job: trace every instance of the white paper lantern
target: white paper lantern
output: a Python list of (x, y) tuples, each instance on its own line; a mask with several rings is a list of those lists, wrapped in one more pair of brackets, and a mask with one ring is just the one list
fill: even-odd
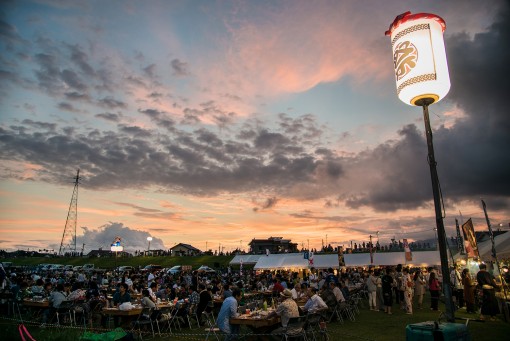
[(391, 37), (394, 64), (397, 90), (397, 94), (400, 100), (409, 105), (422, 105), (424, 99), (430, 104), (441, 100), (448, 92), (450, 88), (450, 81), (443, 37), (443, 33), (446, 28), (446, 24), (442, 18), (433, 14), (423, 13), (413, 14), (406, 12), (396, 17), (389, 30), (384, 33)]

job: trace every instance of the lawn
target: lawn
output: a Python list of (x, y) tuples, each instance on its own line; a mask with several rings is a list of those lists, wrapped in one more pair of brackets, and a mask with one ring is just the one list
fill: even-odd
[[(381, 312), (369, 311), (366, 300), (360, 310), (360, 314), (356, 316), (356, 322), (346, 321), (342, 324), (335, 322), (328, 324), (330, 340), (359, 340), (392, 341), (405, 340), (405, 329), (407, 325), (420, 322), (437, 320), (439, 316), (437, 312), (431, 311), (427, 308), (415, 311), (414, 315), (408, 315), (394, 306), (394, 315), (388, 315)], [(473, 341), (484, 340), (507, 340), (510, 333), (510, 324), (502, 320), (503, 316), (499, 314), (497, 322), (485, 322), (469, 321), (468, 328)], [(34, 338), (39, 341), (50, 340), (54, 341), (65, 340), (78, 340), (83, 330), (67, 328), (63, 329), (51, 328), (41, 329), (34, 325), (28, 325), (29, 330)], [(3, 340), (20, 340), (16, 321), (0, 319), (0, 332)], [(155, 337), (156, 341), (169, 339), (176, 340), (204, 340), (205, 336), (197, 335), (202, 333), (203, 329), (196, 329), (191, 330), (185, 329), (172, 336)], [(476, 316), (467, 314), (461, 311), (456, 311), (456, 317), (471, 318)], [(440, 304), (440, 309), (444, 309), (444, 305)], [(248, 332), (244, 328), (241, 332)], [(464, 324), (465, 321), (458, 321)]]
[(203, 256), (188, 256), (184, 257), (160, 256), (119, 257), (116, 259), (113, 257), (87, 258), (88, 257), (60, 257), (54, 258), (34, 257), (30, 257), (6, 259), (6, 261), (11, 261), (16, 266), (34, 266), (45, 263), (52, 264), (77, 265), (90, 264), (94, 264), (96, 268), (105, 269), (110, 269), (116, 266), (128, 265), (136, 267), (152, 264), (160, 265), (164, 267), (171, 267), (175, 265), (190, 265), (195, 269), (202, 265), (206, 265), (213, 268), (222, 267), (227, 267), (234, 256), (211, 256), (205, 255)]

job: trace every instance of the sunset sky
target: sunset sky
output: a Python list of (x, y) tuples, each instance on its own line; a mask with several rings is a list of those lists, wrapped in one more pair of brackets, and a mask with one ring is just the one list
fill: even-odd
[(0, 250), (59, 248), (78, 168), (82, 177), (79, 190), (77, 239), (80, 251), (108, 247), (117, 234), (128, 251), (147, 249), (147, 236), (152, 236), (151, 249), (166, 249), (182, 241), (202, 250), (246, 248), (251, 238), (283, 237), (316, 249), (326, 242), (334, 246), (366, 241), (379, 230), (380, 243), (387, 244), (391, 238), (417, 240), (434, 238), (435, 219), (421, 108), (405, 105), (396, 96), (390, 39), (383, 34), (396, 16), (406, 11), (435, 13), (446, 20), (445, 42), (452, 86), (447, 98), (430, 107), (439, 177), (445, 203), (447, 236), (455, 234), (455, 219), (473, 218), (476, 231), (488, 228), (479, 199), (484, 198), (493, 226), (510, 224), (510, 117), (508, 108), (510, 65), (510, 9), (507, 1), (293, 1), (88, 1), (40, 0), (32, 1), (3, 1), (0, 10)]

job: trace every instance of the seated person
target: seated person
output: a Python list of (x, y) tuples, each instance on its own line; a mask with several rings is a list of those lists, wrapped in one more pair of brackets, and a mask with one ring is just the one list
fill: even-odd
[(236, 317), (238, 316), (237, 312), (238, 304), (241, 298), (241, 292), (239, 289), (235, 289), (232, 294), (232, 296), (227, 297), (224, 301), (222, 305), (216, 321), (218, 328), (223, 332), (227, 334), (227, 339), (230, 339), (238, 334), (239, 334), (240, 325), (230, 325), (230, 318)]
[(156, 308), (156, 305), (152, 299), (151, 299), (149, 290), (147, 289), (143, 289), (142, 292), (141, 304), (143, 308)]
[(130, 302), (131, 301), (131, 297), (128, 291), (128, 285), (125, 283), (121, 283), (119, 287), (119, 289), (113, 296), (113, 300), (112, 298), (113, 304), (116, 308), (117, 307), (121, 304), (126, 302)]
[(206, 311), (207, 308), (212, 300), (212, 293), (208, 290), (207, 290), (205, 285), (201, 283), (198, 287), (200, 292), (199, 297), (199, 302), (197, 306), (197, 315), (200, 321), (202, 316), (202, 312)]
[(323, 309), (327, 309), (328, 307), (327, 305), (319, 295), (317, 295), (317, 289), (312, 287), (310, 287), (307, 292), (308, 300), (303, 308), (304, 311), (309, 313), (313, 313), (319, 310)]
[(305, 285), (305, 290), (303, 292), (302, 287), (300, 284), (296, 284), (292, 290), (291, 289), (292, 297), (292, 298), (296, 300), (301, 298), (305, 296), (306, 294), (306, 287)]
[(230, 287), (228, 283), (223, 286), (223, 298), (225, 299), (232, 296), (232, 290), (231, 292)]
[(284, 332), (290, 319), (290, 318), (299, 317), (299, 312), (298, 308), (297, 303), (293, 300), (291, 291), (289, 289), (285, 289), (281, 294), (283, 300), (278, 306), (274, 313), (269, 315), (277, 315), (281, 317), (281, 321), (282, 327), (277, 329), (272, 332), (272, 334), (280, 334)]
[(329, 282), (329, 286), (336, 298), (337, 302), (342, 303), (340, 302), (345, 302), (345, 299), (342, 292), (338, 286), (340, 284), (333, 282)]

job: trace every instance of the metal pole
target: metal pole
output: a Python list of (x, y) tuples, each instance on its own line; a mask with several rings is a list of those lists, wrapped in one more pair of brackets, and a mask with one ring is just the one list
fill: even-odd
[(434, 202), (438, 240), (438, 246), (440, 254), (441, 268), (443, 280), (443, 289), (445, 297), (446, 317), (449, 322), (455, 322), (454, 311), (454, 306), (451, 287), (446, 244), (446, 234), (443, 220), (439, 181), (434, 153), (433, 142), (428, 109), (429, 104), (433, 103), (433, 100), (427, 98), (422, 100), (420, 104), (423, 108), (423, 112), (428, 150), (428, 161), (430, 169)]

